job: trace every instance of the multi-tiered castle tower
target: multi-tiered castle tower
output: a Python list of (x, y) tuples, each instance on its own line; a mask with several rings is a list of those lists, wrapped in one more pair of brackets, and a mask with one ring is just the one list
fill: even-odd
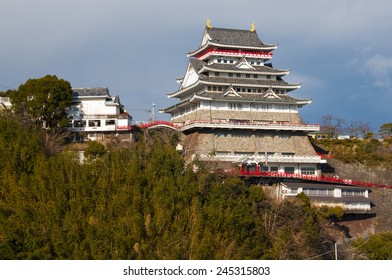
[(284, 82), (283, 78), (290, 70), (275, 69), (269, 62), (277, 45), (263, 43), (258, 36), (253, 24), (251, 30), (242, 30), (215, 28), (208, 22), (199, 48), (188, 53), (189, 61), (184, 78), (178, 79), (180, 86), (176, 92), (167, 95), (171, 98), (179, 98), (178, 103), (161, 111), (171, 114), (172, 122), (179, 124), (184, 135), (182, 143), (185, 155), (189, 158), (198, 154), (201, 160), (225, 163), (257, 163), (257, 170), (305, 174), (317, 174), (321, 160), (312, 147), (307, 136), (308, 132), (319, 130), (319, 126), (303, 124), (298, 112), (301, 107), (310, 103), (312, 99), (299, 99), (288, 95), (291, 91), (300, 88), (300, 84), (293, 84)]

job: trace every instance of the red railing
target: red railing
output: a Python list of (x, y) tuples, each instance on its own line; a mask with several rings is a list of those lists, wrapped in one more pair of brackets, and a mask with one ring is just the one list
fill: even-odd
[(210, 54), (217, 55), (226, 55), (245, 56), (250, 56), (268, 58), (272, 58), (272, 52), (261, 51), (261, 52), (244, 51), (230, 50), (229, 49), (225, 50), (224, 49), (220, 50), (215, 50), (211, 49), (209, 50), (208, 50), (198, 56), (197, 55), (197, 59), (200, 59)]
[(275, 126), (283, 128), (291, 128), (295, 127), (304, 128), (318, 128), (321, 126), (318, 124), (313, 124), (313, 125), (298, 123), (274, 122), (269, 122), (247, 121), (225, 120), (191, 120), (193, 121), (188, 121), (184, 123), (175, 123), (167, 121), (157, 121), (137, 124), (138, 127), (142, 129), (149, 128), (155, 126), (168, 126), (173, 128), (178, 129), (188, 126), (197, 125), (197, 124), (204, 125), (202, 124), (211, 125), (226, 125), (249, 126), (266, 126), (270, 127)]
[(175, 129), (179, 128), (178, 127), (177, 125), (171, 122), (165, 121), (153, 121), (155, 122), (143, 123), (137, 125), (137, 126), (142, 129), (144, 129), (157, 126), (166, 126), (171, 127)]
[(297, 174), (280, 172), (276, 172), (260, 171), (255, 167), (251, 169), (240, 166), (240, 176), (255, 177), (281, 178), (289, 178), (303, 180), (315, 181), (329, 183), (334, 183), (348, 185), (365, 187), (374, 188), (383, 188), (392, 189), (392, 186), (371, 183), (358, 181), (349, 179), (341, 179), (336, 176), (332, 177), (328, 176), (322, 176), (301, 174)]

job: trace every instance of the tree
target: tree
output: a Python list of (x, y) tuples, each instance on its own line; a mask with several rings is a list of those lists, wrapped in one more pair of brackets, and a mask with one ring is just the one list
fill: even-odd
[(31, 118), (37, 126), (39, 126), (50, 129), (65, 127), (68, 125), (67, 110), (71, 104), (72, 98), (72, 89), (70, 83), (62, 79), (58, 79), (55, 75), (49, 75), (38, 79), (30, 79), (24, 84), (20, 85), (18, 89), (14, 91), (10, 91), (10, 96), (14, 111), (24, 116)]
[(100, 156), (104, 154), (105, 154), (105, 147), (103, 144), (96, 141), (90, 141), (92, 142), (88, 142), (87, 147), (84, 152), (84, 156), (87, 157), (91, 157), (89, 158), (95, 159)]
[(336, 117), (331, 115), (325, 115), (327, 116), (322, 116), (321, 123), (322, 121), (321, 127), (321, 131), (325, 132), (329, 134), (329, 137), (334, 138), (343, 131), (343, 125), (345, 124), (345, 120), (341, 118)]
[(392, 260), (392, 232), (383, 232), (385, 233), (375, 234), (370, 236), (368, 240), (364, 241), (361, 237), (358, 240), (354, 241), (352, 245), (356, 248), (356, 257), (360, 259), (381, 260)]
[(353, 120), (355, 121), (352, 121), (347, 129), (350, 134), (350, 136), (353, 136), (357, 138), (361, 136), (364, 137), (368, 136), (371, 131), (370, 125), (361, 121)]
[(392, 135), (392, 123), (386, 123), (382, 125), (381, 126), (379, 130), (380, 135), (385, 138), (386, 137), (391, 137)]

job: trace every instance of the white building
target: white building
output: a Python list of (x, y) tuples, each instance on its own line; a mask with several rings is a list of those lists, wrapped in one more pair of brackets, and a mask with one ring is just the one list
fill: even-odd
[(0, 110), (5, 109), (11, 109), (12, 103), (11, 105), (10, 98), (8, 97), (1, 97), (0, 95)]
[(329, 184), (295, 182), (284, 182), (280, 184), (280, 189), (279, 189), (281, 198), (284, 198), (296, 195), (302, 193), (306, 194), (309, 198), (314, 206), (326, 206), (330, 207), (339, 206), (347, 213), (366, 213), (370, 211), (372, 204), (369, 198), (369, 189), (365, 187), (347, 186), (345, 185)]
[(74, 133), (74, 140), (82, 140), (86, 139), (95, 140), (103, 140), (109, 136), (111, 137), (115, 136), (124, 139), (131, 139), (132, 122), (132, 117), (124, 110), (124, 106), (120, 102), (119, 96), (111, 96), (109, 92), (108, 88), (96, 87), (98, 88), (73, 88), (73, 95), (72, 104), (68, 113), (70, 121), (69, 130)]

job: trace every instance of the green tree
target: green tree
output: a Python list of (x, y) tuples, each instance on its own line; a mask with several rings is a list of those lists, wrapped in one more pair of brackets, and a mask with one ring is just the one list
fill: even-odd
[(379, 130), (379, 134), (384, 137), (391, 137), (392, 135), (392, 123), (384, 123), (386, 124), (382, 124)]
[(360, 259), (381, 260), (392, 260), (392, 232), (384, 232), (386, 233), (375, 234), (370, 236), (368, 240), (359, 239), (353, 242), (353, 246), (356, 247), (356, 257)]
[(92, 141), (87, 143), (87, 146), (84, 152), (84, 156), (88, 158), (96, 159), (98, 157), (104, 154), (105, 154), (105, 147), (103, 144), (96, 141)]
[(55, 75), (48, 75), (44, 77), (36, 79), (30, 79), (24, 84), (20, 85), (18, 89), (9, 92), (14, 111), (19, 114), (32, 119), (37, 126), (51, 129), (68, 126), (67, 109), (71, 105), (72, 97), (72, 91), (70, 83), (62, 79), (58, 79)]

